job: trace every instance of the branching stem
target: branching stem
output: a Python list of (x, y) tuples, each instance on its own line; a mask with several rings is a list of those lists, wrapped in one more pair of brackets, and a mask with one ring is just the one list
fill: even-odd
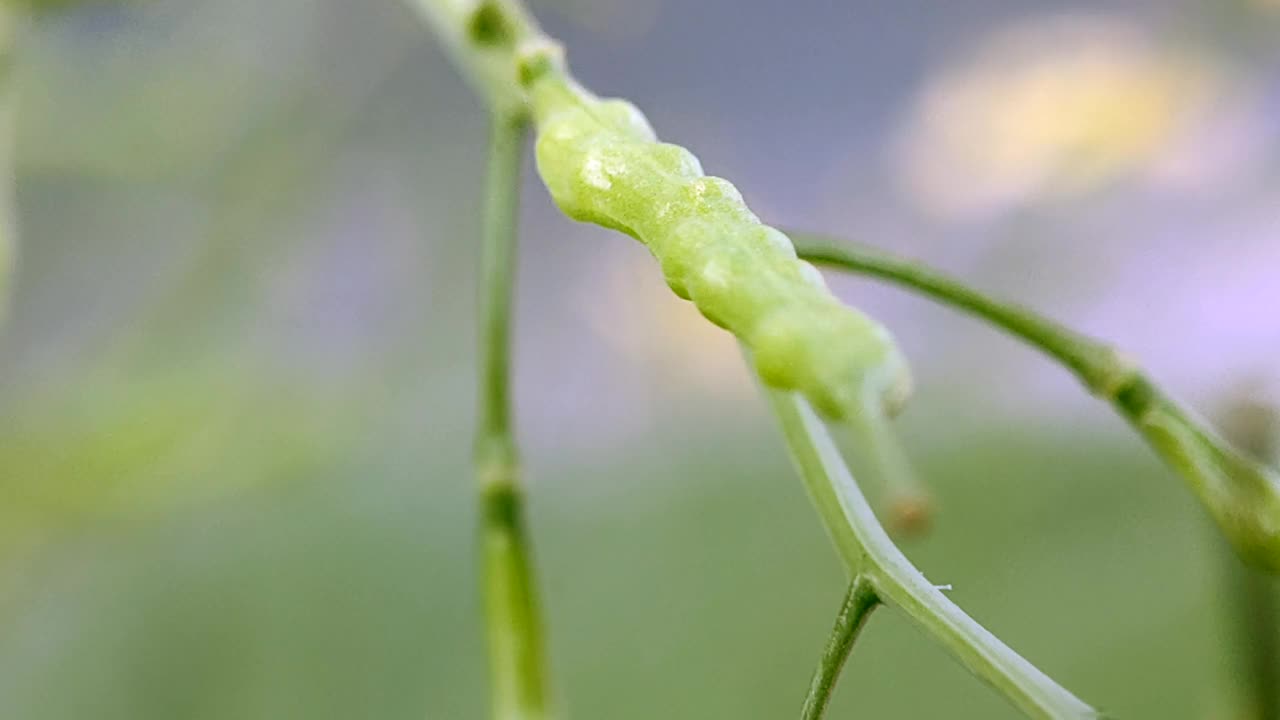
[(871, 582), (863, 576), (857, 576), (850, 584), (818, 667), (815, 671), (801, 711), (801, 720), (821, 720), (828, 706), (841, 671), (851, 651), (857, 636), (871, 613), (880, 603)]
[(1096, 714), (1091, 708), (1036, 668), (962, 611), (916, 569), (885, 533), (847, 468), (824, 425), (806, 401), (794, 394), (765, 388), (793, 459), (828, 531), (853, 577), (865, 576), (879, 599), (898, 607), (972, 671), (1026, 713), (1034, 718), (1096, 718)]

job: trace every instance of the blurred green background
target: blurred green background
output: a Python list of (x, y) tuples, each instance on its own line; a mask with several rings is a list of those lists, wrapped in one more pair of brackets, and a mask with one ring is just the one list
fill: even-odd
[[(0, 719), (483, 718), (486, 708), (469, 458), (483, 112), (406, 4), (323, 0), (153, 0), (143, 3), (93, 3), (40, 16), (19, 33), (17, 172), (21, 245), (12, 312), (0, 343)], [(1242, 392), (1264, 398), (1280, 377), (1280, 238), (1280, 10), (1274, 2), (1003, 2), (697, 3), (552, 0), (531, 3), (592, 87), (636, 99), (664, 135), (692, 147), (710, 172), (733, 178), (766, 221), (846, 234), (922, 257), (1119, 343), (1207, 412)], [(842, 594), (842, 572), (730, 341), (667, 293), (644, 250), (625, 238), (561, 219), (528, 173), (515, 380), (537, 558), (550, 623), (553, 676), (566, 716), (585, 718), (794, 717)], [(905, 544), (910, 557), (978, 620), (1080, 696), (1118, 718), (1234, 718), (1220, 546), (1189, 494), (1116, 419), (1028, 350), (952, 314), (861, 281), (831, 278), (836, 291), (886, 320), (916, 364), (919, 388), (901, 430), (941, 513), (930, 536)], [(875, 614), (837, 692), (832, 718), (1012, 718), (1018, 715), (889, 608)]]

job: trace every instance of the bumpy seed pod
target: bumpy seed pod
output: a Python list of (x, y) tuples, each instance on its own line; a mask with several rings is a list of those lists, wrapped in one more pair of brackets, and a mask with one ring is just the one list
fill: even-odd
[(530, 53), (519, 74), (531, 98), (538, 129), (536, 155), (538, 169), (555, 202), (568, 217), (622, 231), (645, 244), (660, 264), (667, 283), (678, 296), (692, 301), (706, 318), (733, 333), (748, 347), (762, 380), (775, 388), (799, 391), (824, 414), (839, 421), (870, 409), (892, 414), (903, 404), (911, 386), (907, 364), (886, 330), (874, 320), (838, 302), (813, 266), (797, 258), (790, 240), (781, 232), (764, 224), (747, 208), (736, 188), (724, 179), (705, 176), (697, 158), (682, 147), (659, 142), (640, 110), (622, 100), (599, 100), (558, 72), (555, 53)]

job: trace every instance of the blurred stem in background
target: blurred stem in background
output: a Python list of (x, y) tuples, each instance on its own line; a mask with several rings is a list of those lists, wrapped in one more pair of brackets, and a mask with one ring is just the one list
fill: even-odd
[(0, 1), (0, 327), (7, 318), (17, 252), (15, 206), (14, 142), (16, 113), (15, 42), (21, 17), (20, 7), (15, 3)]
[[(1270, 576), (1244, 564), (1222, 543), (1216, 542), (1222, 577), (1222, 599), (1226, 624), (1227, 668), (1233, 709), (1242, 720), (1280, 720), (1280, 600), (1274, 580)], [(1262, 462), (1280, 463), (1280, 407), (1242, 394), (1230, 400), (1224, 420), (1225, 433), (1243, 450)]]
[(493, 111), (492, 115), (482, 234), (479, 328), (480, 348), (479, 405), (475, 452), (476, 473), (481, 505), (481, 547), (485, 621), (488, 631), (492, 713), (497, 720), (534, 720), (547, 717), (548, 695), (542, 625), (527, 533), (517, 447), (512, 432), (510, 390), (510, 316), (516, 256), (516, 232), (521, 161), (529, 123), (522, 112)]
[[(882, 494), (881, 511), (892, 533), (899, 537), (923, 534), (930, 521), (932, 499), (914, 471), (899, 440), (890, 428), (889, 420), (874, 402), (862, 413), (855, 414), (848, 420), (846, 436), (851, 436), (856, 450), (852, 457), (866, 459), (858, 473), (858, 477), (872, 477), (878, 480)], [(843, 667), (863, 626), (873, 610), (882, 603), (867, 575), (857, 575), (850, 583), (818, 666), (813, 675), (801, 712), (801, 720), (820, 720), (824, 715)]]
[[(166, 363), (208, 356), (210, 345), (221, 349), (234, 345), (225, 334), (243, 325), (244, 313), (257, 311), (263, 290), (273, 281), (272, 265), (254, 259), (254, 253), (291, 251), (290, 244), (307, 236), (287, 231), (311, 200), (332, 180), (348, 141), (373, 99), (386, 90), (410, 58), (407, 46), (390, 41), (359, 58), (367, 81), (340, 92), (317, 93), (305, 82), (290, 95), (280, 97), (226, 154), (209, 177), (201, 179), (199, 194), (210, 200), (210, 218), (199, 248), (187, 265), (160, 291), (161, 297), (135, 322), (116, 337), (107, 354), (124, 362), (158, 352)], [(340, 26), (319, 41), (322, 46), (337, 41), (345, 29)], [(153, 346), (157, 337), (165, 343), (160, 349)]]

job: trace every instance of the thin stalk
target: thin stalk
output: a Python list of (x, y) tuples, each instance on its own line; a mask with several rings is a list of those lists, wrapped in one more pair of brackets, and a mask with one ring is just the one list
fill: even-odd
[(952, 653), (961, 663), (1029, 716), (1035, 718), (1097, 718), (1096, 712), (1027, 661), (967, 615), (917, 570), (896, 546), (882, 528), (846, 466), (823, 423), (806, 401), (793, 393), (764, 388), (781, 427), (791, 455), (830, 536), (853, 576), (866, 576), (880, 599), (903, 610), (913, 621)]
[(1223, 576), (1224, 608), (1229, 626), (1226, 641), (1230, 667), (1230, 675), (1243, 714), (1239, 717), (1251, 720), (1280, 720), (1280, 615), (1280, 607), (1276, 595), (1277, 589), (1271, 577), (1243, 563), (1219, 540), (1214, 544), (1220, 559)]
[(872, 583), (864, 576), (857, 576), (850, 584), (819, 664), (813, 675), (801, 712), (801, 720), (820, 720), (824, 715), (833, 693), (835, 685), (857, 637), (871, 613), (880, 603)]
[[(860, 413), (853, 414), (845, 424), (860, 455), (869, 459), (868, 469), (878, 480), (883, 493), (879, 504), (892, 532), (899, 537), (922, 534), (929, 527), (932, 511), (932, 497), (917, 476), (902, 445), (890, 426), (890, 421), (877, 402), (868, 402)], [(866, 473), (855, 463), (856, 473), (865, 479)]]
[[(1225, 649), (1228, 659), (1229, 677), (1242, 720), (1280, 720), (1280, 596), (1274, 579), (1242, 563), (1222, 542), (1214, 542), (1222, 576), (1223, 607), (1227, 628)], [(1247, 396), (1242, 396), (1231, 405), (1225, 418), (1226, 433), (1245, 451), (1265, 462), (1280, 463), (1280, 408)]]
[(510, 389), (510, 314), (516, 254), (516, 223), (520, 175), (527, 122), (522, 114), (495, 113), (492, 120), (484, 207), (481, 270), (479, 408), (475, 450), (476, 479), (480, 496), (481, 547), (485, 622), (488, 634), (492, 711), (495, 720), (538, 720), (548, 717), (549, 697), (542, 625), (526, 527), (517, 448), (512, 431)]
[(1217, 436), (1208, 426), (1167, 395), (1136, 366), (1110, 346), (1075, 331), (1019, 305), (997, 300), (929, 267), (866, 246), (844, 243), (837, 245), (827, 237), (791, 231), (799, 256), (811, 262), (885, 280), (980, 318), (1036, 348), (1072, 371), (1092, 394), (1107, 401), (1186, 482), (1245, 562), (1273, 573), (1280, 572), (1280, 473), (1239, 451)]
[(841, 242), (819, 235), (788, 230), (799, 255), (810, 262), (877, 278), (907, 288), (941, 303), (979, 317), (1034, 346), (1072, 370), (1092, 390), (1110, 395), (1131, 370), (1112, 348), (1019, 305), (995, 299), (955, 279), (913, 260), (905, 259), (866, 245)]
[(14, 156), (16, 101), (14, 49), (21, 13), (12, 3), (0, 2), (0, 327), (7, 318), (17, 251), (14, 189), (15, 181)]

